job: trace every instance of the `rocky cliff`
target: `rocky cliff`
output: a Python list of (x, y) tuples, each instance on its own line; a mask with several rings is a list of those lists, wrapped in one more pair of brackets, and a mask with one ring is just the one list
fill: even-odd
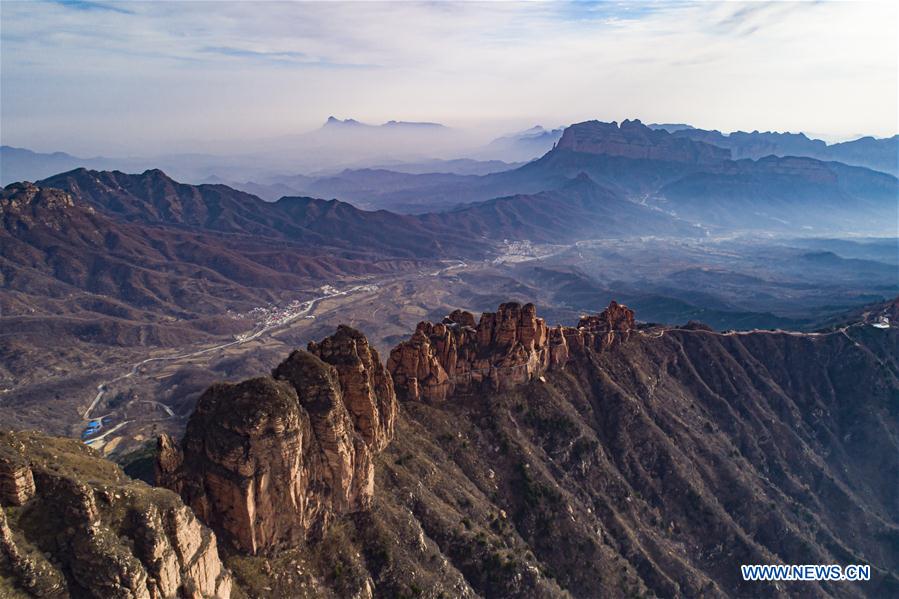
[(176, 445), (169, 437), (160, 438), (157, 482), (180, 493), (188, 505), (229, 543), (245, 553), (256, 554), (302, 541), (311, 536), (320, 536), (334, 517), (363, 509), (370, 504), (374, 490), (373, 457), (391, 440), (396, 414), (396, 399), (390, 378), (376, 352), (361, 333), (342, 325), (332, 337), (309, 345), (309, 351), (296, 350), (268, 376), (233, 384), (216, 384), (201, 395), (182, 442)]
[[(440, 323), (424, 323), (390, 355), (398, 394), (407, 399), (397, 410), (394, 440), (373, 456), (375, 489), (368, 508), (331, 521), (318, 540), (234, 564), (236, 579), (252, 596), (359, 597), (585, 597), (608, 596), (711, 597), (878, 597), (895, 595), (899, 585), (899, 509), (895, 492), (899, 470), (895, 398), (899, 396), (897, 327), (882, 328), (881, 309), (816, 335), (767, 331), (721, 334), (695, 323), (682, 328), (636, 325), (633, 312), (617, 303), (568, 327), (547, 327), (532, 306), (509, 303), (479, 317), (457, 310)], [(865, 583), (798, 583), (783, 585), (743, 582), (738, 569), (742, 563), (871, 563), (873, 579)], [(310, 349), (345, 366), (334, 366), (328, 395), (380, 386), (371, 375), (352, 385), (343, 373), (368, 371), (346, 346), (357, 336), (348, 330)], [(360, 431), (380, 428), (355, 424), (373, 418), (375, 407), (359, 402), (365, 409), (347, 409), (345, 421)], [(277, 370), (271, 386), (296, 369), (296, 355)], [(246, 470), (264, 473), (266, 466), (252, 462)], [(340, 435), (328, 434), (330, 446), (340, 447)], [(230, 406), (237, 414), (248, 409), (238, 400)], [(322, 401), (323, 413), (333, 412), (333, 401)], [(257, 440), (242, 445), (252, 457)], [(277, 414), (284, 408), (274, 404), (266, 413)]]
[(589, 121), (571, 125), (565, 129), (561, 138), (555, 148), (583, 153), (600, 154), (635, 159), (643, 159), (692, 164), (715, 164), (731, 159), (729, 150), (698, 141), (674, 136), (664, 130), (654, 130), (644, 125), (638, 120), (625, 120), (619, 125), (614, 122)]
[(548, 327), (542, 318), (538, 318), (534, 304), (503, 303), (496, 312), (484, 312), (476, 324), (473, 313), (456, 310), (439, 323), (421, 322), (412, 337), (392, 350), (387, 365), (401, 399), (443, 401), (457, 390), (470, 390), (484, 386), (494, 391), (510, 388), (539, 376), (551, 369), (563, 369), (573, 354), (583, 355), (586, 348), (602, 350), (627, 337), (635, 325), (633, 311), (613, 301), (601, 314), (583, 317), (576, 327)]
[(119, 468), (76, 440), (53, 438), (33, 432), (0, 433), (0, 555), (0, 597), (73, 597), (139, 599), (230, 597), (231, 577), (219, 560), (216, 538), (173, 493), (131, 480)]
[[(236, 587), (251, 597), (582, 597), (615, 596), (706, 597), (887, 597), (899, 592), (899, 449), (895, 399), (899, 396), (896, 302), (869, 307), (829, 330), (811, 334), (765, 331), (719, 334), (696, 322), (684, 327), (636, 325), (632, 311), (615, 303), (569, 327), (547, 327), (532, 305), (509, 303), (479, 317), (457, 310), (440, 323), (425, 323), (390, 356), (399, 394), (411, 400), (397, 406), (388, 373), (362, 334), (346, 327), (286, 359), (268, 376), (210, 388), (200, 400), (182, 443), (160, 439), (159, 477), (219, 533)], [(76, 442), (14, 434), (0, 445), (0, 595), (147, 597), (225, 595), (229, 579), (215, 557), (214, 538), (171, 493), (124, 480), (121, 471)], [(871, 564), (871, 581), (771, 584), (744, 582), (738, 568), (743, 563)]]

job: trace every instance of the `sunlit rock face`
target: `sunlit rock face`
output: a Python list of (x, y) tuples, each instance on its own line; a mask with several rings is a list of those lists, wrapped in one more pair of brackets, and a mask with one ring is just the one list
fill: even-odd
[(200, 398), (180, 446), (167, 437), (160, 438), (157, 474), (159, 483), (180, 493), (203, 520), (241, 551), (257, 554), (319, 535), (335, 516), (368, 508), (374, 492), (373, 456), (391, 441), (396, 414), (396, 398), (391, 380), (376, 352), (360, 332), (341, 326), (335, 335), (294, 352), (269, 375), (233, 384), (214, 384)]
[(179, 597), (228, 599), (231, 593), (232, 579), (219, 557), (216, 537), (175, 494), (128, 478), (117, 465), (103, 459), (96, 451), (75, 440), (51, 437), (34, 432), (0, 433), (0, 541), (0, 560), (4, 580), (0, 590), (14, 588), (34, 597), (71, 597), (147, 599), (172, 599)]
[(402, 343), (391, 352), (387, 368), (392, 374), (399, 398), (407, 400), (443, 401), (458, 389), (468, 389), (482, 384), (496, 391), (521, 384), (552, 369), (563, 368), (573, 354), (582, 353), (587, 346), (600, 351), (626, 339), (635, 325), (633, 311), (614, 302), (600, 314), (583, 317), (577, 327), (548, 327), (543, 319), (537, 316), (534, 304), (521, 305), (513, 302), (501, 304), (496, 312), (484, 312), (476, 324), (472, 313), (456, 310), (440, 323), (421, 322), (409, 341)]

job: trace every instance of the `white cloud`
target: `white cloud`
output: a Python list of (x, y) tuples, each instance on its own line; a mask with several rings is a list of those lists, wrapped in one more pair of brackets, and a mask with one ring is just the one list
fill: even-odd
[(143, 152), (208, 147), (211, 140), (262, 137), (307, 130), (333, 114), (376, 122), (393, 119), (440, 121), (462, 126), (487, 123), (495, 130), (540, 122), (552, 126), (589, 118), (684, 122), (727, 130), (748, 128), (888, 135), (897, 130), (897, 8), (892, 4), (850, 3), (601, 3), (280, 3), (242, 2), (2, 3), (2, 142), (37, 148), (99, 153)]

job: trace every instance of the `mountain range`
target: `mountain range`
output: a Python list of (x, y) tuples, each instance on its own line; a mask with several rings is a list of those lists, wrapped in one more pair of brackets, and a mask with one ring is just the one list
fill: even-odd
[[(803, 155), (746, 157), (691, 128), (588, 121), (564, 128), (542, 155), (522, 165), (453, 161), (450, 173), (355, 168), (308, 175), (273, 175), (258, 185), (274, 202), (223, 183), (186, 184), (155, 168), (136, 173), (78, 168), (2, 188), (0, 204), (0, 417), (14, 431), (0, 433), (0, 594), (18, 597), (562, 597), (891, 596), (899, 592), (898, 338), (899, 310), (895, 252), (899, 181), (886, 172)], [(798, 587), (744, 581), (739, 574), (740, 563), (870, 564), (872, 577), (864, 586), (820, 581)], [(430, 123), (365, 124), (331, 119), (317, 134), (323, 145), (358, 129), (383, 140), (397, 132), (455, 134)], [(539, 129), (518, 136), (544, 143), (557, 133)]]
[(809, 157), (827, 161), (836, 161), (855, 166), (861, 166), (899, 176), (899, 135), (878, 139), (871, 136), (865, 136), (854, 140), (830, 144), (818, 139), (809, 138), (802, 133), (761, 132), (757, 131), (749, 132), (737, 131), (726, 134), (716, 130), (705, 130), (683, 125), (656, 125), (655, 127), (669, 131), (676, 136), (705, 142), (724, 148), (730, 149), (734, 159), (748, 158), (757, 159), (771, 155), (780, 156), (798, 156)]
[[(320, 196), (338, 195), (359, 203), (422, 212), (417, 214), (361, 210), (346, 202), (289, 195), (271, 203), (221, 184), (184, 185), (155, 169), (139, 175), (77, 169), (30, 184), (13, 184), (3, 192), (4, 315), (20, 332), (49, 325), (27, 314), (99, 314), (128, 321), (130, 328), (158, 338), (160, 326), (146, 311), (197, 318), (200, 329), (214, 313), (274, 299), (273, 293), (314, 287), (316, 281), (349, 275), (394, 273), (435, 261), (481, 259), (494, 253), (502, 240), (536, 243), (570, 243), (585, 239), (613, 239), (651, 236), (695, 238), (733, 230), (852, 231), (897, 221), (897, 180), (888, 174), (807, 158), (729, 159), (728, 150), (629, 121), (618, 125), (593, 121), (569, 126), (550, 153), (516, 169), (486, 175), (408, 174), (385, 171), (349, 171), (317, 181), (292, 181)], [(78, 301), (60, 301), (74, 293)], [(335, 127), (357, 127), (340, 121)]]
[[(561, 139), (564, 128), (547, 129), (539, 125), (526, 130), (501, 136), (485, 145), (441, 124), (393, 121), (374, 126), (352, 119), (340, 120), (330, 116), (321, 128), (307, 133), (243, 143), (239, 153), (228, 155), (220, 152), (137, 157), (80, 157), (60, 152), (44, 154), (8, 146), (0, 147), (0, 185), (25, 180), (32, 181), (79, 167), (101, 170), (121, 170), (133, 173), (159, 167), (179, 179), (197, 183), (213, 178), (226, 180), (233, 186), (254, 186), (265, 199), (278, 200), (277, 191), (266, 189), (296, 175), (298, 170), (314, 179), (334, 175), (345, 169), (371, 168), (418, 174), (434, 172), (467, 175), (481, 175), (508, 169), (543, 156)], [(830, 145), (801, 133), (757, 132), (723, 132), (699, 129), (686, 124), (651, 124), (650, 129), (670, 132), (679, 137), (700, 141), (730, 150), (732, 159), (757, 159), (769, 156), (801, 156), (865, 167), (896, 175), (899, 152), (897, 137), (878, 139), (869, 136)], [(293, 193), (303, 190), (294, 186)]]
[(610, 123), (590, 121), (569, 126), (554, 148), (538, 159), (512, 170), (480, 176), (426, 175), (404, 175), (380, 171), (353, 170), (309, 184), (315, 195), (333, 196), (368, 207), (415, 213), (451, 210), (465, 203), (481, 201), (512, 194), (532, 194), (561, 188), (582, 173), (628, 200), (648, 204), (692, 222), (730, 228), (806, 231), (864, 230), (896, 221), (897, 178), (881, 172), (816, 159), (768, 156), (757, 160), (732, 160), (729, 149), (650, 128), (637, 121)]
[[(385, 363), (360, 331), (347, 327), (292, 353), (269, 372), (244, 381), (212, 385), (201, 395), (180, 440), (163, 434), (148, 459), (156, 466), (145, 478), (163, 489), (136, 481), (83, 445), (30, 432), (0, 435), (0, 538), (6, 555), (2, 579), (15, 593), (142, 596), (149, 588), (172, 594), (181, 584), (220, 599), (236, 596), (394, 597), (415, 595), (468, 597), (667, 596), (742, 596), (885, 597), (899, 591), (896, 395), (899, 391), (896, 328), (878, 324), (899, 314), (896, 301), (868, 308), (814, 335), (780, 332), (715, 333), (697, 322), (680, 327), (638, 325), (631, 310), (614, 302), (599, 314), (583, 316), (576, 326), (547, 326), (532, 304), (504, 303), (493, 313), (452, 312), (439, 322), (421, 322), (412, 336), (394, 347)], [(745, 581), (738, 565), (756, 563), (868, 564), (872, 579), (863, 583), (830, 582), (774, 583)]]

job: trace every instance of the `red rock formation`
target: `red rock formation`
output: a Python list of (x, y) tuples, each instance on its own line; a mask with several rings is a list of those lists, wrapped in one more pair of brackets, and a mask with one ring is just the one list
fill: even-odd
[(577, 328), (586, 334), (592, 336), (592, 344), (594, 348), (599, 349), (610, 347), (614, 344), (626, 340), (631, 330), (635, 328), (634, 312), (626, 307), (612, 301), (607, 309), (600, 314), (582, 317), (579, 322)]
[(310, 342), (307, 350), (337, 369), (344, 401), (354, 420), (354, 425), (368, 445), (377, 452), (383, 449), (392, 437), (396, 418), (396, 405), (392, 379), (382, 365), (377, 351), (369, 345), (364, 335), (349, 327), (340, 324), (335, 335), (324, 340), (320, 343)]
[(396, 413), (396, 400), (390, 376), (362, 334), (342, 325), (334, 336), (309, 346), (310, 352), (296, 350), (268, 376), (233, 384), (215, 384), (200, 397), (180, 448), (165, 436), (160, 439), (157, 472), (158, 483), (179, 492), (200, 518), (243, 552), (255, 554), (300, 541), (320, 532), (334, 516), (368, 508), (374, 491), (373, 456), (391, 440)]
[(638, 120), (625, 120), (621, 124), (596, 121), (589, 121), (572, 125), (566, 128), (556, 147), (560, 149), (584, 153), (601, 154), (636, 159), (646, 159), (695, 164), (716, 164), (730, 159), (730, 151), (710, 144), (674, 136), (663, 130), (654, 130), (647, 127)]
[(613, 302), (602, 314), (583, 318), (577, 328), (565, 327), (548, 328), (543, 319), (537, 317), (534, 304), (503, 303), (495, 313), (483, 313), (477, 325), (472, 314), (456, 310), (440, 323), (420, 322), (412, 338), (393, 349), (387, 364), (400, 398), (410, 400), (443, 401), (458, 389), (464, 389), (487, 383), (494, 390), (521, 384), (553, 368), (563, 368), (573, 354), (583, 353), (588, 348), (602, 350), (625, 338), (634, 325), (633, 311)]

